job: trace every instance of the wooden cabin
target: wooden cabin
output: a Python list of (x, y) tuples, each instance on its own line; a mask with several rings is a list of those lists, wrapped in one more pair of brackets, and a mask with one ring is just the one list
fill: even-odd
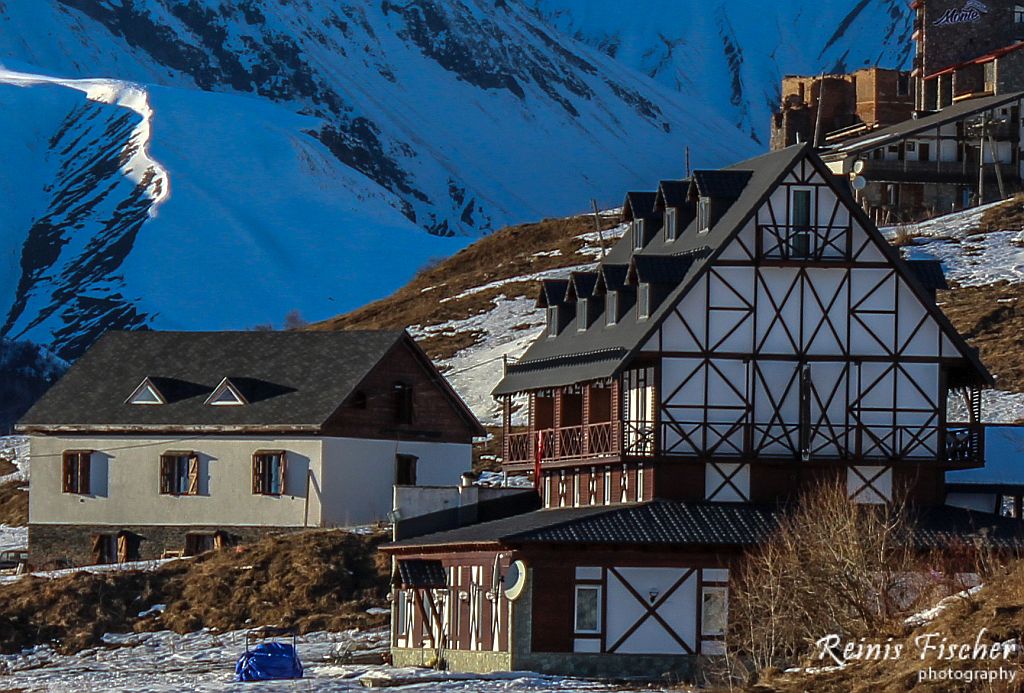
[[(399, 541), (384, 548), (397, 558), (392, 652), (396, 665), (436, 661), (465, 670), (522, 669), (596, 676), (691, 676), (702, 658), (723, 653), (730, 568), (774, 528), (781, 505), (802, 487), (826, 478), (844, 483), (852, 500), (873, 505), (908, 496), (920, 511), (921, 530), (943, 537), (978, 536), (1018, 545), (1021, 527), (996, 515), (943, 507), (945, 472), (983, 465), (979, 394), (993, 379), (936, 305), (924, 273), (900, 258), (817, 155), (806, 146), (795, 146), (717, 171), (696, 171), (690, 180), (661, 182), (655, 192), (627, 194), (623, 210), (630, 230), (593, 270), (542, 283), (537, 303), (548, 315), (547, 329), (506, 373), (494, 392), (505, 403), (505, 469), (534, 476), (545, 509), (515, 517)], [(529, 425), (522, 433), (511, 426), (513, 400), (526, 401)], [(947, 402), (952, 396), (966, 403), (967, 421), (948, 421)]]

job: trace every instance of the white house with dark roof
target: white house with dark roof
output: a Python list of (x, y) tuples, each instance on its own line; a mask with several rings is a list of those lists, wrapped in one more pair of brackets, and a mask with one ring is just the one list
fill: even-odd
[(129, 332), (105, 334), (21, 420), (17, 429), (30, 437), (32, 471), (29, 516), (29, 557), (34, 565), (97, 563), (152, 558), (168, 553), (192, 553), (265, 534), (306, 528), (361, 525), (385, 520), (392, 507), (393, 485), (454, 485), (472, 465), (471, 439), (484, 433), (476, 419), (414, 341), (403, 331), (369, 332)]

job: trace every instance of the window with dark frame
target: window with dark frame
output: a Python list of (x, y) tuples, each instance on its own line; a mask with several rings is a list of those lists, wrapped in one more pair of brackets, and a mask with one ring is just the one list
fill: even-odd
[(64, 451), (62, 459), (62, 492), (67, 493), (89, 495), (91, 491), (91, 461), (92, 451)]
[(399, 454), (396, 456), (395, 479), (395, 485), (402, 486), (415, 486), (417, 477), (417, 463), (418, 459), (415, 455)]
[(172, 451), (161, 454), (159, 474), (161, 495), (182, 496), (199, 494), (199, 463), (198, 456), (192, 451)]
[(285, 451), (259, 451), (253, 454), (252, 467), (252, 494), (257, 495), (283, 495), (287, 493), (286, 476), (287, 463)]
[(791, 258), (802, 259), (810, 257), (811, 253), (811, 191), (797, 189), (792, 192), (790, 229), (789, 240), (789, 253)]
[(394, 383), (393, 387), (395, 419), (397, 423), (404, 424), (409, 424), (413, 423), (414, 416), (413, 397), (413, 388), (410, 384), (400, 381)]

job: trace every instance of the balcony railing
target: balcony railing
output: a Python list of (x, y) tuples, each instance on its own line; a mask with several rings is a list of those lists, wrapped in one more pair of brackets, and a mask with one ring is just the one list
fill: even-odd
[[(536, 447), (539, 443), (542, 460), (566, 460), (617, 455), (623, 446), (616, 440), (612, 421), (595, 423), (584, 426), (573, 426), (556, 429), (543, 429), (533, 433), (525, 432), (508, 434), (508, 462), (513, 463), (535, 462)], [(649, 426), (650, 432), (647, 437), (653, 445), (653, 426)]]
[[(977, 162), (949, 161), (927, 161), (866, 159), (861, 173), (862, 176), (874, 181), (902, 182), (969, 182), (976, 183), (979, 175)], [(1011, 163), (1002, 163), (1000, 172), (1004, 178), (1016, 180), (1016, 169)], [(984, 174), (987, 179), (996, 179), (996, 173), (992, 164), (986, 164)]]
[[(810, 432), (808, 453), (813, 458), (832, 458), (886, 461), (900, 459), (926, 461), (932, 460), (956, 467), (979, 466), (983, 461), (983, 434), (981, 426), (959, 425), (948, 427), (943, 442), (936, 426), (837, 426), (817, 426)], [(538, 443), (542, 461), (575, 460), (609, 456), (647, 457), (655, 454), (659, 428), (653, 421), (622, 421), (619, 440), (612, 422), (508, 434), (508, 464), (534, 463)], [(678, 426), (668, 428), (679, 438), (665, 453), (680, 456), (712, 454), (722, 457), (758, 457), (777, 459), (800, 458), (800, 426), (793, 424), (746, 424), (731, 422), (728, 427), (709, 424), (707, 431), (691, 428), (689, 434), (680, 436)], [(708, 446), (707, 452), (698, 448)]]

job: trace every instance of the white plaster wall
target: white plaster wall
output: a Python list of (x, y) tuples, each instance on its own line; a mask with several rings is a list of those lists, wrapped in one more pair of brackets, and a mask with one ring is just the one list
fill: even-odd
[[(30, 522), (111, 525), (230, 525), (303, 526), (306, 521), (306, 479), (310, 469), (315, 479), (320, 473), (321, 440), (316, 438), (230, 437), (192, 437), (124, 438), (33, 436), (31, 442)], [(159, 459), (161, 454), (173, 450), (192, 450), (198, 454), (200, 462), (200, 494), (195, 496), (174, 496), (159, 494)], [(252, 454), (261, 449), (287, 451), (287, 496), (256, 496), (251, 492)], [(62, 455), (65, 450), (93, 450), (92, 461), (91, 495), (62, 493)], [(315, 524), (319, 509), (315, 496), (310, 498), (309, 524)], [(384, 502), (390, 504), (390, 486), (383, 496)]]
[(321, 522), (323, 526), (347, 526), (365, 524), (385, 520), (392, 507), (396, 455), (402, 454), (417, 456), (417, 485), (434, 486), (455, 486), (460, 482), (461, 474), (472, 468), (472, 449), (470, 444), (394, 441), (348, 438), (324, 438), (323, 443), (323, 470), (322, 481), (317, 491), (322, 509)]

